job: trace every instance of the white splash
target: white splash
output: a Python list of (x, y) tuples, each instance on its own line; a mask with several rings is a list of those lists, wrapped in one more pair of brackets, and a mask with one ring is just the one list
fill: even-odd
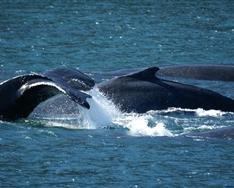
[(224, 115), (226, 113), (219, 110), (205, 110), (198, 108), (200, 109), (196, 109), (196, 112), (197, 116), (202, 117), (208, 116), (213, 117), (220, 117)]
[(212, 117), (220, 117), (227, 114), (232, 113), (233, 112), (225, 112), (218, 110), (205, 110), (201, 108), (195, 109), (193, 109), (179, 108), (172, 107), (165, 110), (151, 111), (149, 111), (150, 114), (165, 113), (182, 112), (189, 112), (194, 113), (199, 117), (203, 117), (207, 116)]
[[(153, 116), (147, 113), (143, 114), (129, 113), (123, 113), (109, 100), (96, 88), (86, 92), (93, 97), (87, 100), (90, 105), (90, 109), (86, 109), (82, 107), (79, 107), (79, 114), (76, 114), (76, 120), (74, 119), (74, 115), (70, 117), (68, 115), (63, 121), (63, 117), (59, 117), (53, 121), (53, 119), (48, 119), (46, 125), (54, 127), (62, 127), (72, 129), (96, 129), (105, 127), (109, 126), (113, 126), (122, 127), (128, 129), (129, 135), (134, 136), (174, 136), (170, 131), (166, 129), (166, 125), (163, 123), (153, 121)], [(72, 121), (69, 124), (69, 119)], [(68, 123), (65, 121), (68, 120)]]
[(202, 125), (200, 126), (196, 129), (205, 130), (210, 130), (214, 129), (214, 126), (210, 125)]
[(136, 118), (129, 122), (126, 126), (129, 130), (129, 135), (136, 136), (167, 136), (169, 137), (174, 135), (168, 130), (166, 128), (164, 123), (158, 123), (153, 127), (148, 127), (149, 121), (143, 116)]
[(119, 126), (125, 128), (129, 129), (129, 135), (136, 136), (174, 136), (168, 129), (167, 131), (165, 124), (158, 122), (154, 122), (155, 126), (149, 126), (150, 122), (153, 119), (151, 115), (144, 114), (140, 115), (135, 113), (123, 113), (109, 100), (101, 93), (99, 92), (97, 88), (95, 88), (87, 93), (92, 96), (92, 99), (88, 99), (90, 106), (90, 110), (82, 108), (80, 112), (82, 119), (83, 117), (82, 123), (84, 127), (89, 129), (92, 128), (99, 128), (104, 126), (111, 125)]
[(105, 98), (102, 93), (99, 92), (97, 88), (95, 88), (90, 91), (87, 93), (93, 97), (91, 99), (87, 99), (89, 104), (90, 104), (90, 109), (86, 109), (82, 108), (80, 110), (80, 115), (83, 119), (83, 122), (82, 122), (85, 128), (99, 128), (107, 125), (112, 123), (113, 122), (115, 118), (119, 117), (121, 114), (119, 110), (117, 109), (113, 103)]

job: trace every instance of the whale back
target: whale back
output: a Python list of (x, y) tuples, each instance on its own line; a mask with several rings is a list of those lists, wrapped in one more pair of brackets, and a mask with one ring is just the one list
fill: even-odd
[(74, 89), (86, 91), (92, 89), (95, 84), (94, 80), (87, 75), (75, 69), (72, 69), (64, 67), (60, 67), (52, 70), (50, 70), (44, 73), (45, 76), (50, 79), (57, 83), (58, 83), (62, 86), (66, 85)]
[(188, 66), (184, 65), (179, 65), (181, 66), (173, 66), (163, 67), (158, 71), (157, 75), (161, 77), (170, 77), (185, 78), (203, 80), (208, 80), (227, 81), (234, 81), (234, 65), (192, 65)]
[(207, 110), (212, 109), (227, 111), (234, 111), (234, 100), (207, 89), (202, 88), (194, 86), (171, 81), (158, 78), (154, 75), (159, 70), (156, 66), (139, 72), (118, 77), (105, 82), (98, 85), (98, 88), (122, 110), (126, 112), (130, 112), (132, 111), (140, 113), (144, 113), (150, 110), (157, 110), (166, 109), (170, 107), (187, 108), (191, 109), (202, 108)]

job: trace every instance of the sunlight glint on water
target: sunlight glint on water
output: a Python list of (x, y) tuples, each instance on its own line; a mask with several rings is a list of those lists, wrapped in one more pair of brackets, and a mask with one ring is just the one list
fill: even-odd
[[(171, 109), (156, 111), (151, 111), (144, 114), (124, 113), (118, 113), (109, 105), (99, 106), (102, 110), (87, 115), (87, 119), (80, 116), (78, 107), (70, 101), (66, 102), (58, 100), (47, 101), (38, 112), (25, 120), (15, 123), (1, 122), (0, 149), (0, 187), (162, 187), (234, 187), (234, 140), (214, 139), (193, 139), (181, 136), (181, 134), (194, 133), (234, 125), (234, 113), (229, 113), (182, 109)], [(156, 0), (138, 1), (27, 1), (22, 0), (12, 1), (1, 1), (0, 38), (0, 81), (19, 75), (34, 72), (40, 73), (61, 66), (76, 68), (90, 75), (97, 81), (102, 81), (115, 75), (103, 76), (108, 72), (124, 69), (141, 69), (145, 67), (155, 66), (209, 64), (234, 64), (233, 0), (222, 1), (218, 0), (208, 1), (201, 0), (193, 1)], [(188, 81), (193, 84), (216, 91), (223, 95), (233, 97), (234, 89), (233, 84), (227, 83)], [(155, 135), (162, 135), (159, 130), (155, 133), (151, 130), (158, 125), (173, 133), (173, 137), (160, 137)]]

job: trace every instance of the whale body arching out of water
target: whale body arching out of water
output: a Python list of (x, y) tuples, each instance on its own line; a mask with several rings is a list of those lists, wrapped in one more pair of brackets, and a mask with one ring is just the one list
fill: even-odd
[(157, 74), (159, 76), (175, 77), (184, 78), (195, 79), (204, 80), (208, 80), (227, 81), (234, 81), (234, 65), (186, 65), (180, 65), (178, 66), (169, 66), (160, 68), (160, 69)]
[[(202, 108), (206, 110), (213, 109), (234, 112), (234, 100), (217, 93), (210, 90), (159, 78), (157, 75), (160, 70), (158, 67), (151, 67), (141, 71), (117, 77), (96, 85), (103, 94), (111, 100), (124, 112), (131, 112), (144, 113), (150, 110), (157, 110), (166, 109), (170, 107), (188, 108), (191, 109)], [(90, 108), (89, 104), (86, 99), (92, 97), (84, 92), (91, 89), (95, 86), (94, 80), (85, 74), (77, 70), (66, 68), (58, 68), (53, 70), (48, 71), (43, 74), (31, 74), (19, 76), (5, 81), (0, 84), (0, 119), (10, 121), (16, 120), (22, 118), (26, 118), (38, 104), (58, 94), (62, 93), (66, 95), (75, 102), (87, 109)], [(215, 136), (220, 134), (211, 134)], [(217, 71), (217, 67), (215, 67), (215, 71)]]
[[(179, 78), (192, 79), (201, 80), (218, 81), (233, 82), (234, 80), (234, 65), (217, 64), (215, 65), (181, 65), (163, 66), (157, 71), (157, 75), (159, 78), (163, 78), (167, 77), (172, 78)], [(124, 75), (128, 74), (132, 72), (136, 72), (141, 70), (143, 69), (136, 68), (132, 69), (122, 69), (105, 73), (104, 77), (105, 76), (107, 76), (107, 78), (111, 76), (115, 76), (115, 77)]]
[(158, 78), (157, 75), (157, 71), (160, 69), (156, 67), (152, 67), (139, 72), (118, 77), (102, 83), (98, 85), (98, 88), (110, 99), (119, 106), (122, 111), (129, 112), (133, 111), (135, 112), (142, 113), (146, 112), (150, 110), (157, 110), (166, 109), (169, 107), (176, 107), (194, 109), (198, 108), (202, 108), (206, 110), (212, 109), (226, 111), (234, 112), (234, 100), (207, 89), (202, 88)]

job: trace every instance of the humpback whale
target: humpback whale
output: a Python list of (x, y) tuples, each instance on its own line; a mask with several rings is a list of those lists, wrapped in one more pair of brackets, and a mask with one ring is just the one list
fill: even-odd
[[(211, 109), (234, 112), (234, 100), (217, 93), (210, 90), (197, 87), (159, 78), (158, 78), (157, 74), (160, 68), (156, 67), (151, 67), (144, 70), (122, 76), (97, 84), (97, 86), (101, 92), (111, 100), (124, 112), (134, 112), (143, 113), (152, 110), (157, 110), (166, 109), (169, 107), (176, 107), (193, 109), (202, 108), (206, 110)], [(41, 74), (34, 73), (15, 77), (0, 83), (0, 119), (5, 120), (16, 120), (22, 118), (26, 118), (38, 104), (58, 94), (63, 93), (78, 104), (89, 110), (90, 106), (86, 99), (92, 97), (84, 92), (93, 88), (95, 84), (94, 80), (80, 71), (63, 67), (51, 70)]]
[(158, 78), (156, 74), (160, 69), (156, 67), (152, 67), (142, 71), (118, 77), (102, 83), (98, 85), (99, 90), (102, 92), (117, 105), (118, 105), (121, 110), (127, 112), (135, 112), (142, 113), (146, 112), (150, 110), (157, 110), (166, 109), (169, 107), (176, 107), (193, 109), (202, 108), (206, 110), (213, 109), (225, 111), (234, 111), (234, 100), (217, 93), (210, 90), (194, 86), (171, 81)]
[(62, 93), (66, 95), (74, 101), (80, 105), (86, 108), (90, 107), (86, 99), (92, 97), (87, 94), (79, 90), (85, 91), (91, 89), (95, 84), (93, 80), (83, 73), (77, 70), (70, 69), (66, 68), (59, 68), (57, 69), (51, 70), (42, 74), (36, 74), (36, 73), (19, 76), (13, 78), (0, 83), (0, 119), (5, 120), (16, 120), (20, 118), (26, 118), (33, 110), (38, 104), (58, 94)]
[(195, 79), (204, 80), (208, 80), (227, 81), (234, 81), (234, 65), (188, 65), (190, 66), (184, 65), (181, 65), (177, 66), (169, 66), (160, 68), (160, 69), (157, 74), (158, 76), (177, 77)]

